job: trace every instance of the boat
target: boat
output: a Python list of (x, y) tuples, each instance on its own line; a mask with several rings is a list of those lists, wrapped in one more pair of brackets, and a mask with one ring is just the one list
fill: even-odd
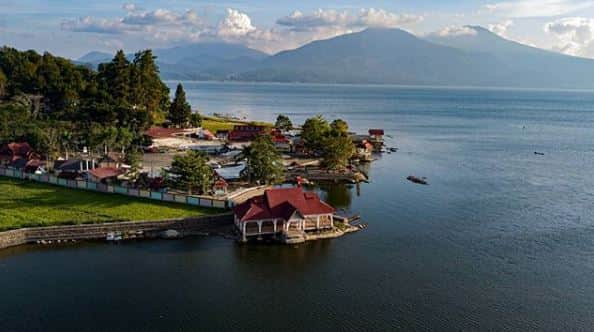
[(536, 155), (544, 156), (545, 154), (541, 152), (534, 152), (535, 156)]
[(115, 239), (115, 233), (113, 232), (108, 232), (106, 236), (106, 240), (109, 241), (114, 241)]
[(407, 179), (408, 180), (414, 183), (424, 185), (428, 185), (428, 182), (427, 182), (425, 177), (421, 178), (416, 177), (411, 175), (412, 176), (408, 176)]

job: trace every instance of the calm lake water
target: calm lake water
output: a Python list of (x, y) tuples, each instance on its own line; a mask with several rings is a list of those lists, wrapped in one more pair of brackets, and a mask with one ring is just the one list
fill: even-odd
[[(405, 329), (426, 330), (591, 330), (594, 322), (594, 93), (589, 92), (301, 85), (185, 83), (190, 103), (208, 113), (244, 112), (252, 119), (271, 120), (282, 112), (298, 123), (315, 114), (346, 119), (357, 132), (380, 126), (392, 137), (387, 145), (401, 148), (398, 153), (384, 155), (370, 167), (371, 183), (357, 188), (335, 187), (322, 189), (323, 196), (334, 204), (361, 215), (370, 228), (341, 239), (296, 246), (243, 246), (218, 238), (195, 238), (178, 241), (131, 242), (113, 246), (97, 243), (48, 248), (29, 246), (0, 251), (0, 330), (76, 330), (113, 331), (133, 329), (143, 331), (250, 330), (337, 330), (360, 331)], [(417, 186), (404, 179), (411, 174), (428, 177), (430, 186)]]

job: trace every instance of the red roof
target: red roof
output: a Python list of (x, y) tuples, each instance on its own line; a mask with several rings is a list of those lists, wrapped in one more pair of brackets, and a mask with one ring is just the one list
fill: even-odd
[(273, 142), (276, 143), (290, 143), (290, 140), (286, 137), (283, 135), (275, 135), (277, 136), (273, 136)]
[(384, 130), (382, 129), (369, 129), (369, 134), (373, 136), (383, 136), (384, 134)]
[(317, 194), (310, 192), (303, 192), (301, 187), (292, 188), (272, 189), (266, 191), (264, 195), (255, 197), (235, 207), (234, 212), (241, 221), (272, 219), (281, 219), (288, 220), (295, 212), (299, 212), (302, 216), (328, 214), (333, 213), (335, 209), (321, 200)]
[(152, 138), (165, 138), (172, 137), (175, 135), (173, 134), (181, 133), (185, 130), (182, 129), (174, 128), (152, 127), (147, 130), (146, 130), (144, 134)]
[(18, 143), (14, 142), (8, 144), (2, 149), (1, 153), (8, 156), (11, 161), (13, 161), (17, 159), (22, 158), (28, 159), (34, 151), (29, 144), (25, 142), (23, 143)]
[(224, 179), (220, 178), (219, 179), (215, 181), (214, 186), (216, 188), (224, 188), (228, 187), (228, 184)]
[(104, 167), (102, 168), (96, 168), (89, 171), (89, 173), (95, 177), (100, 180), (103, 179), (109, 178), (116, 177), (124, 173), (124, 171), (117, 168), (111, 167)]

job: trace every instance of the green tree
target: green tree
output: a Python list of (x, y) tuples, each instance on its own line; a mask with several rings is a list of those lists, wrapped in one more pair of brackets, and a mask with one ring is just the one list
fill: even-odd
[(349, 161), (355, 152), (355, 148), (351, 138), (337, 130), (332, 130), (323, 141), (323, 146), (321, 155), (322, 157), (322, 166), (329, 170), (337, 170), (344, 169), (349, 163)]
[(180, 82), (177, 86), (174, 99), (171, 105), (169, 110), (168, 119), (176, 126), (181, 127), (185, 127), (189, 123), (191, 115), (191, 108), (190, 104), (186, 101), (186, 97), (185, 92), (181, 83)]
[(134, 140), (135, 137), (133, 132), (128, 128), (124, 127), (121, 127), (117, 129), (117, 137), (114, 143), (115, 143), (116, 147), (120, 149), (121, 153), (125, 155), (127, 149), (129, 149)]
[(250, 182), (255, 183), (253, 182), (268, 184), (276, 183), (282, 180), (284, 175), (284, 167), (283, 167), (281, 154), (277, 151), (270, 135), (260, 135), (250, 145), (244, 148), (243, 155), (247, 160), (247, 164), (242, 175)]
[(0, 69), (0, 99), (2, 99), (6, 92), (7, 78), (1, 68)]
[(335, 119), (330, 125), (331, 129), (343, 135), (348, 135), (348, 133), (349, 127), (347, 122), (341, 119)]
[(139, 113), (145, 113), (141, 118), (146, 119), (146, 122), (141, 124), (141, 128), (145, 128), (149, 125), (156, 123), (162, 123), (165, 119), (165, 115), (169, 107), (169, 88), (161, 81), (158, 67), (156, 63), (156, 59), (151, 50), (144, 50), (135, 54), (131, 71), (131, 78), (132, 82), (131, 93), (131, 102), (134, 106), (135, 111)]
[(209, 191), (213, 184), (215, 179), (213, 170), (208, 164), (208, 158), (204, 153), (195, 151), (189, 151), (184, 155), (178, 155), (174, 157), (170, 170), (166, 174), (169, 181), (176, 187), (186, 189), (189, 194), (197, 191), (199, 193), (205, 193)]
[(290, 130), (294, 127), (291, 121), (288, 116), (281, 114), (279, 116), (278, 114), (275, 124), (275, 128), (281, 130), (286, 130), (284, 131)]
[(306, 120), (302, 128), (301, 136), (305, 143), (306, 148), (315, 153), (321, 152), (324, 144), (324, 139), (328, 134), (330, 130), (330, 126), (326, 120), (320, 115), (313, 117)]
[(200, 114), (198, 113), (192, 113), (190, 117), (190, 124), (193, 128), (197, 128), (202, 126), (202, 118)]

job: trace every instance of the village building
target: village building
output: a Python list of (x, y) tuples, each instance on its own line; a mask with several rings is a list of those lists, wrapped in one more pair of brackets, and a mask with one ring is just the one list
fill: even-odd
[(55, 172), (59, 178), (72, 179), (77, 179), (90, 170), (96, 168), (96, 163), (94, 159), (87, 160), (77, 159), (69, 159), (67, 160), (56, 160), (53, 167)]
[(228, 191), (228, 183), (222, 178), (218, 178), (215, 182), (213, 186), (213, 192), (215, 196), (223, 196), (227, 195)]
[(88, 171), (88, 180), (93, 182), (106, 184), (111, 183), (116, 180), (117, 180), (119, 176), (125, 173), (125, 171), (121, 169), (113, 167), (102, 167), (98, 168), (92, 169)]
[(216, 138), (218, 138), (220, 140), (228, 140), (229, 136), (229, 130), (217, 130), (216, 133)]
[(281, 152), (291, 152), (292, 150), (293, 145), (291, 140), (285, 136), (279, 133), (280, 134), (273, 135), (272, 137), (273, 143), (276, 149)]
[(233, 130), (229, 133), (228, 138), (231, 141), (250, 141), (255, 139), (256, 137), (265, 133), (265, 126), (249, 125), (236, 125)]
[(8, 164), (8, 168), (20, 171), (25, 173), (36, 174), (42, 174), (46, 173), (45, 166), (45, 162), (38, 159), (32, 159), (28, 160), (24, 158), (19, 158), (14, 160)]
[(115, 153), (109, 153), (105, 155), (98, 161), (98, 167), (102, 168), (105, 167), (120, 168), (122, 165), (122, 159), (119, 154)]
[(18, 159), (22, 159), (27, 160), (36, 158), (33, 150), (29, 144), (25, 142), (23, 143), (19, 143), (13, 142), (0, 147), (0, 165), (7, 165), (14, 161)]
[(380, 151), (383, 147), (384, 143), (384, 136), (385, 134), (383, 129), (369, 129), (369, 140), (371, 144), (373, 144), (374, 148), (376, 151)]
[(372, 143), (365, 139), (356, 145), (356, 158), (357, 158), (362, 161), (372, 161), (373, 157), (372, 156), (373, 150), (374, 152), (374, 147)]
[(334, 228), (334, 216), (335, 209), (321, 200), (317, 194), (310, 192), (304, 192), (300, 186), (295, 188), (278, 188), (266, 190), (264, 194), (250, 199), (234, 208), (235, 225), (240, 232), (242, 241), (247, 241), (249, 237), (254, 237), (283, 235), (290, 238), (292, 234), (304, 234), (308, 232), (324, 230), (330, 230)]

